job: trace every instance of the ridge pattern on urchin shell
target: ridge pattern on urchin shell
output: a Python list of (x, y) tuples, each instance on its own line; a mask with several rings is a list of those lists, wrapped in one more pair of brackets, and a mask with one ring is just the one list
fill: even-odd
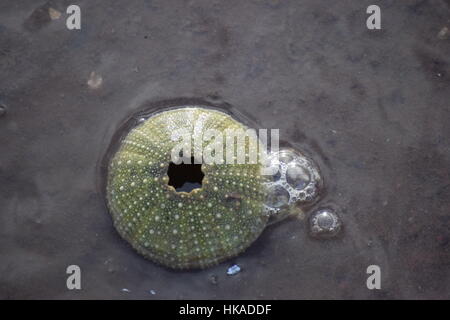
[[(204, 268), (219, 263), (244, 251), (260, 234), (267, 224), (268, 217), (264, 209), (265, 189), (260, 164), (202, 164), (202, 171), (205, 175), (201, 187), (188, 192), (178, 192), (168, 184), (167, 170), (171, 159), (171, 152), (177, 142), (171, 140), (173, 130), (184, 129), (191, 133), (192, 139), (201, 138), (205, 130), (214, 129), (223, 133), (228, 129), (246, 129), (248, 128), (227, 114), (217, 110), (194, 106), (173, 109), (157, 113), (139, 124), (124, 137), (118, 150), (109, 161), (106, 191), (108, 205), (115, 227), (121, 236), (141, 254), (152, 261), (174, 269), (185, 269)], [(204, 141), (201, 148), (206, 147), (208, 141)]]

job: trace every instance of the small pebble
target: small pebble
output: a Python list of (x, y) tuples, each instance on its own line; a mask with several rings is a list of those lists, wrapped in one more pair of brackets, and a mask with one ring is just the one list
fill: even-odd
[(443, 27), (439, 32), (437, 36), (438, 36), (438, 38), (442, 40), (449, 39), (450, 37), (450, 31), (448, 27)]
[(130, 290), (126, 288), (122, 288), (121, 291), (124, 292), (128, 292), (126, 293), (132, 292)]
[(157, 294), (156, 293), (156, 291), (154, 290), (149, 290), (149, 293), (153, 295)]
[(95, 72), (91, 72), (89, 78), (87, 82), (88, 86), (92, 89), (97, 89), (101, 87), (103, 80), (102, 76), (98, 74)]
[(241, 269), (238, 265), (234, 265), (232, 266), (227, 270), (227, 274), (230, 275), (234, 275), (240, 272), (241, 270)]
[(210, 274), (209, 280), (211, 284), (216, 285), (218, 284), (218, 279), (217, 275), (212, 274), (211, 276)]

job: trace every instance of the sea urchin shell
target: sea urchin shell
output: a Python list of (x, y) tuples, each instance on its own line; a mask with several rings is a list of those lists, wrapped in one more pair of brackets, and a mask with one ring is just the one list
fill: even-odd
[(192, 139), (202, 135), (205, 129), (215, 129), (223, 133), (226, 129), (248, 129), (229, 115), (216, 110), (199, 107), (183, 107), (157, 113), (130, 130), (109, 162), (107, 181), (107, 203), (116, 228), (122, 237), (127, 241), (143, 256), (161, 264), (176, 269), (204, 268), (218, 263), (243, 251), (257, 238), (266, 225), (268, 217), (264, 210), (265, 188), (260, 164), (202, 164), (201, 170), (205, 174), (201, 187), (188, 192), (179, 192), (168, 184), (168, 168), (171, 161), (171, 152), (177, 142), (171, 140), (173, 130), (182, 128), (191, 133)]

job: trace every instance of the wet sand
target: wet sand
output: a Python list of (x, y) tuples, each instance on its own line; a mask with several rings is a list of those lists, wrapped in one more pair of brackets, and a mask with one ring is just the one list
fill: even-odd
[[(330, 299), (450, 299), (450, 152), (448, 140), (450, 133), (450, 40), (442, 30), (449, 26), (450, 10), (449, 1), (377, 1), (382, 10), (382, 30), (372, 31), (365, 27), (367, 1), (97, 1), (77, 0), (82, 12), (82, 30), (69, 32), (65, 25), (65, 9), (72, 1), (4, 1), (0, 5), (0, 102), (7, 110), (0, 118), (0, 299), (9, 299), (305, 299), (321, 298)], [(279, 128), (281, 139), (295, 142), (318, 163), (327, 186), (317, 207), (331, 205), (338, 208), (345, 228), (337, 239), (321, 241), (308, 236), (307, 220), (290, 219), (268, 227), (250, 249), (229, 262), (201, 271), (176, 272), (160, 267), (136, 254), (114, 229), (99, 188), (99, 164), (112, 137), (124, 119), (147, 102), (181, 97), (200, 98), (216, 104), (227, 103), (250, 116), (264, 128)], [(82, 269), (82, 290), (66, 290), (66, 268), (74, 263)], [(379, 264), (382, 272), (382, 290), (366, 289), (366, 267)], [(228, 277), (227, 268), (236, 262), (243, 271)], [(61, 18), (52, 20), (48, 13), (50, 7), (61, 12)]]

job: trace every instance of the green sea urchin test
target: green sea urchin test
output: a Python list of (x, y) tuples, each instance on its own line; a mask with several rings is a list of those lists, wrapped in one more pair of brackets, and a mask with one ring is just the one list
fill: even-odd
[(168, 170), (172, 151), (178, 142), (171, 139), (174, 130), (184, 129), (191, 133), (193, 141), (207, 129), (215, 129), (222, 133), (227, 129), (247, 129), (244, 125), (237, 121), (227, 114), (215, 110), (196, 107), (186, 107), (158, 113), (133, 128), (123, 140), (119, 149), (110, 161), (107, 180), (107, 201), (116, 229), (138, 252), (150, 259), (168, 267), (180, 269), (189, 268), (203, 268), (217, 263), (238, 254), (249, 246), (259, 235), (267, 224), (268, 216), (264, 210), (265, 189), (260, 164), (202, 164), (201, 169), (204, 175), (201, 187), (188, 192), (179, 192), (169, 184)]

